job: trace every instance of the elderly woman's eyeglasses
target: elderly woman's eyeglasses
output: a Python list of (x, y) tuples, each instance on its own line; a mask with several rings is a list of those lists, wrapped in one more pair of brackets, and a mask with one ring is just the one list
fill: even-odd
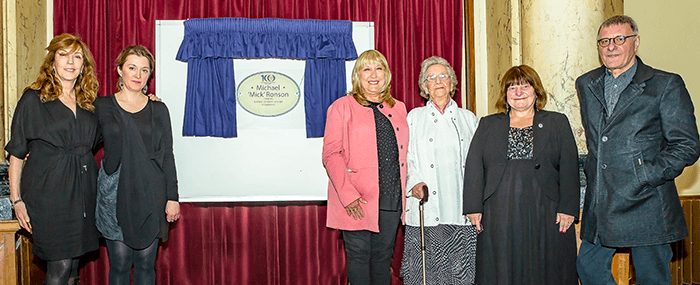
[(442, 81), (447, 81), (445, 80), (450, 79), (450, 75), (443, 73), (442, 74), (438, 74), (429, 76), (426, 76), (425, 81), (428, 82), (435, 82), (438, 78)]
[(602, 38), (597, 41), (598, 46), (601, 47), (605, 47), (609, 46), (611, 42), (613, 42), (618, 46), (623, 45), (626, 41), (627, 38), (634, 37), (638, 35), (634, 35), (624, 36), (621, 35), (619, 36), (608, 38)]

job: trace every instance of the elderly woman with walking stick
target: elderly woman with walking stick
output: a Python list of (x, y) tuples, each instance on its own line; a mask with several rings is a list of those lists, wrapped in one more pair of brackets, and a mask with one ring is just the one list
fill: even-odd
[[(404, 255), (401, 269), (405, 284), (423, 284), (424, 277), (427, 284), (472, 284), (475, 274), (476, 230), (462, 214), (462, 201), (469, 198), (462, 195), (462, 188), (465, 162), (472, 137), (477, 127), (477, 118), (471, 111), (459, 108), (452, 98), (456, 91), (457, 82), (455, 72), (447, 61), (441, 57), (433, 56), (423, 61), (418, 82), (421, 96), (428, 99), (426, 106), (413, 109), (408, 115), (409, 133), (407, 189), (406, 225)], [(427, 186), (430, 198), (425, 202), (423, 190)], [(418, 211), (422, 203), (424, 208), (423, 215)], [(423, 266), (428, 276), (424, 276)], [(424, 223), (419, 223), (422, 216)]]

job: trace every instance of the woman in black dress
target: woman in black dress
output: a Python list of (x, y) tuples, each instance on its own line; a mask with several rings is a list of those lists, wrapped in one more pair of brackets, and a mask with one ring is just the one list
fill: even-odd
[[(82, 40), (72, 35), (62, 34), (54, 38), (46, 49), (48, 52), (41, 67), (37, 80), (27, 88), (17, 104), (12, 121), (11, 138), (5, 149), (9, 154), (9, 168), (10, 196), (19, 225), (33, 235), (33, 254), (47, 262), (47, 274), (45, 284), (77, 284), (79, 257), (88, 252), (98, 249), (98, 234), (95, 224), (95, 187), (98, 168), (92, 152), (97, 140), (97, 118), (93, 113), (93, 102), (97, 94), (98, 84), (94, 71), (93, 57)], [(23, 160), (26, 156), (26, 162), (23, 168)]]
[(96, 112), (104, 142), (104, 157), (98, 178), (97, 227), (106, 239), (110, 264), (109, 283), (113, 285), (120, 284), (130, 284), (130, 274), (134, 267), (133, 284), (155, 284), (155, 263), (159, 240), (166, 241), (168, 237), (169, 222), (177, 221), (180, 216), (176, 173), (172, 145), (172, 133), (169, 112), (164, 103), (150, 100), (146, 95), (146, 86), (153, 73), (154, 61), (152, 54), (143, 46), (129, 46), (123, 50), (117, 59), (117, 70), (120, 76), (117, 93), (95, 100)]
[(514, 66), (506, 72), (501, 82), (501, 95), (496, 104), (502, 112), (482, 118), (472, 141), (467, 158), (464, 180), (464, 197), (472, 197), (464, 200), (463, 212), (478, 230), (476, 262), (476, 284), (529, 284), (574, 285), (578, 284), (575, 264), (576, 260), (576, 249), (575, 230), (569, 229), (579, 212), (579, 180), (576, 145), (567, 117), (562, 114), (543, 110), (548, 98), (538, 74), (529, 65)]

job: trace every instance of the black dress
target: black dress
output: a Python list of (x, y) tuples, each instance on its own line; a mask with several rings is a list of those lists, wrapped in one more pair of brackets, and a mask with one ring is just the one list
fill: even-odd
[(99, 236), (95, 223), (96, 178), (98, 169), (92, 151), (98, 139), (97, 131), (98, 125), (96, 116), (92, 112), (76, 107), (76, 115), (59, 100), (41, 103), (38, 91), (29, 89), (24, 93), (18, 103), (12, 120), (11, 139), (5, 148), (8, 153), (19, 158), (23, 158), (30, 153), (24, 166), (21, 179), (21, 195), (26, 205), (33, 233), (33, 253), (40, 258), (46, 260), (59, 260), (77, 257), (89, 251), (97, 250)]
[(557, 203), (546, 196), (535, 179), (535, 168), (532, 160), (533, 134), (532, 126), (524, 128), (510, 128), (508, 148), (508, 158), (502, 180), (494, 194), (484, 201), (482, 223), (484, 230), (478, 235), (476, 261), (476, 284), (529, 284), (574, 285), (578, 284), (575, 267), (576, 253), (575, 232), (573, 225), (565, 234), (559, 233), (559, 225), (555, 223), (557, 216)]

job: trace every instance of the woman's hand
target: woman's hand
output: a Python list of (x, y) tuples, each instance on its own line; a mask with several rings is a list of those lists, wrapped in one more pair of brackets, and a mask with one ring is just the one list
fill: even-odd
[(26, 230), (30, 233), (32, 233), (31, 225), (30, 223), (30, 219), (28, 215), (25, 203), (22, 201), (16, 203), (13, 207), (15, 214), (20, 226)]
[[(28, 214), (25, 203), (21, 199), (20, 187), (22, 172), (24, 161), (21, 159), (13, 155), (9, 155), (8, 177), (10, 189), (10, 201), (13, 202), (13, 208), (20, 226), (32, 234), (32, 230)], [(26, 159), (29, 154), (27, 154), (24, 159)]]
[(480, 233), (483, 229), (482, 224), (481, 226), (482, 213), (474, 213), (470, 214), (467, 214), (467, 218), (468, 218), (472, 225), (476, 226), (477, 232)]
[(168, 222), (173, 222), (177, 221), (180, 217), (180, 207), (179, 202), (170, 200), (171, 201), (167, 201), (166, 207), (165, 210), (166, 214), (166, 218)]
[(147, 97), (152, 101), (162, 102), (161, 98), (158, 97), (154, 94), (148, 94)]
[(418, 199), (422, 199), (423, 197), (423, 193), (422, 188), (423, 186), (427, 186), (425, 183), (421, 182), (412, 187), (411, 194), (414, 197)]
[(562, 233), (566, 233), (566, 232), (573, 223), (575, 218), (574, 216), (569, 215), (561, 213), (557, 213), (557, 219), (555, 223), (559, 224), (559, 232)]
[(361, 204), (367, 204), (366, 200), (360, 197), (345, 207), (346, 211), (349, 216), (354, 218), (356, 220), (360, 219), (360, 220), (364, 218), (364, 213), (361, 207)]

